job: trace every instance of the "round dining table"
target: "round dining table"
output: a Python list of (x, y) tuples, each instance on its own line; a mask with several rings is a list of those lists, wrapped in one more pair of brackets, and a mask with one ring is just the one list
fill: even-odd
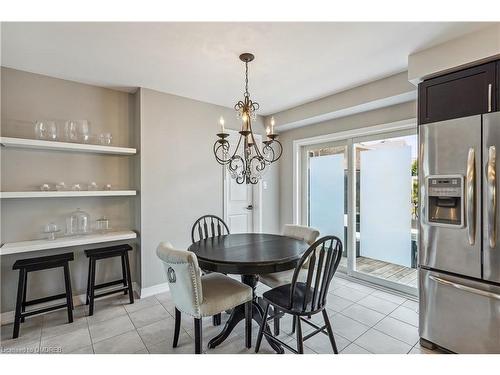
[[(192, 244), (188, 249), (196, 254), (200, 266), (203, 270), (231, 274), (241, 275), (241, 281), (253, 289), (253, 300), (252, 317), (260, 325), (264, 315), (263, 307), (259, 304), (255, 291), (260, 274), (264, 274), (294, 269), (303, 254), (310, 246), (304, 241), (280, 235), (255, 233), (244, 233), (242, 234), (230, 234), (203, 239)], [(231, 314), (220, 334), (209, 341), (208, 348), (214, 348), (226, 339), (238, 323), (245, 318), (244, 306), (238, 306), (232, 310)], [(279, 353), (283, 353), (283, 348), (275, 342), (268, 339), (269, 344)], [(269, 330), (268, 325), (265, 330)]]

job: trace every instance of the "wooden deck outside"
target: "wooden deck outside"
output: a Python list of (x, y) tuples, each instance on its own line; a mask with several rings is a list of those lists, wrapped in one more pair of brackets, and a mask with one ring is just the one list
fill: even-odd
[[(418, 287), (417, 280), (417, 269), (411, 268), (390, 263), (365, 257), (356, 257), (356, 270), (359, 272), (365, 273), (376, 277), (414, 287)], [(347, 265), (347, 258), (343, 257), (340, 264), (341, 266), (346, 267)]]

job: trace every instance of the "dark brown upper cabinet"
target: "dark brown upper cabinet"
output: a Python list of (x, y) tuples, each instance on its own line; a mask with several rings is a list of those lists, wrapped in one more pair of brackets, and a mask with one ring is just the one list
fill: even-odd
[(423, 124), (433, 122), (491, 112), (496, 110), (500, 107), (497, 100), (498, 95), (497, 64), (496, 62), (489, 63), (448, 74), (427, 80), (419, 84), (418, 103), (419, 110), (418, 117), (419, 124)]

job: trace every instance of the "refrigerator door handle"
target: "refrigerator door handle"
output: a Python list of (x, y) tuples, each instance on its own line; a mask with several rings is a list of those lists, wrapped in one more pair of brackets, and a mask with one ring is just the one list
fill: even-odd
[(492, 84), (488, 84), (488, 112), (491, 112), (492, 110)]
[(490, 248), (496, 248), (496, 236), (497, 238), (496, 227), (497, 201), (496, 196), (496, 147), (491, 145), (488, 149), (487, 179), (487, 199), (488, 235), (489, 244)]
[(458, 289), (465, 291), (483, 296), (500, 300), (500, 295), (498, 294), (486, 291), (472, 287), (446, 280), (436, 276), (430, 274), (429, 278), (435, 281), (444, 285), (451, 286)]
[(474, 148), (470, 148), (468, 152), (467, 168), (466, 185), (466, 195), (467, 203), (466, 201), (467, 209), (467, 230), (469, 243), (472, 247), (475, 243), (475, 231), (476, 233), (475, 211), (475, 152)]

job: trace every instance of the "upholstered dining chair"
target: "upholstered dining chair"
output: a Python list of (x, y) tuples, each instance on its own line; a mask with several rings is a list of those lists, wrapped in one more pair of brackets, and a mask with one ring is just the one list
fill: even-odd
[[(310, 245), (314, 243), (321, 233), (316, 229), (311, 227), (288, 224), (284, 224), (283, 235), (304, 241)], [(271, 288), (273, 288), (288, 284), (291, 282), (294, 270), (288, 270), (280, 272), (259, 275), (259, 281)], [(280, 332), (280, 313), (274, 309), (274, 334), (277, 336)], [(303, 269), (308, 267), (308, 261), (306, 260), (303, 265)], [(295, 323), (293, 323), (292, 330), (292, 334), (295, 330)], [(298, 276), (302, 277), (303, 273)]]
[[(302, 256), (293, 273), (291, 282), (272, 289), (263, 294), (263, 299), (266, 304), (265, 311), (259, 330), (255, 348), (255, 353), (259, 351), (261, 341), (264, 335), (268, 338), (295, 353), (303, 354), (303, 342), (319, 333), (327, 334), (334, 353), (338, 354), (336, 343), (327, 313), (325, 309), (329, 285), (337, 269), (342, 256), (342, 244), (340, 238), (333, 236), (325, 236), (314, 242)], [(268, 320), (269, 309), (271, 305), (277, 310), (295, 316), (297, 349), (293, 348), (280, 340), (269, 331), (265, 329), (265, 325)], [(325, 323), (321, 327), (304, 318), (321, 312)], [(316, 329), (303, 338), (301, 325), (302, 321)], [(299, 281), (299, 273), (305, 273), (304, 281)], [(307, 269), (302, 268), (305, 262), (309, 263)]]
[(194, 318), (195, 342), (195, 353), (200, 354), (202, 350), (202, 318), (212, 316), (240, 305), (245, 304), (245, 340), (247, 349), (251, 347), (252, 294), (252, 288), (240, 282), (220, 273), (210, 273), (203, 276), (199, 267), (197, 258), (195, 254), (186, 250), (180, 250), (173, 248), (169, 242), (161, 242), (158, 247), (156, 252), (163, 264), (167, 277), (172, 298), (175, 305), (175, 322), (173, 347), (177, 347), (181, 322), (181, 312)]
[[(204, 215), (196, 220), (192, 227), (191, 234), (192, 243), (196, 242), (203, 239), (219, 236), (226, 234), (230, 234), (229, 228), (223, 219), (215, 215)], [(221, 314), (213, 315), (213, 325), (217, 326), (221, 324)], [(209, 273), (206, 270), (205, 273)]]

